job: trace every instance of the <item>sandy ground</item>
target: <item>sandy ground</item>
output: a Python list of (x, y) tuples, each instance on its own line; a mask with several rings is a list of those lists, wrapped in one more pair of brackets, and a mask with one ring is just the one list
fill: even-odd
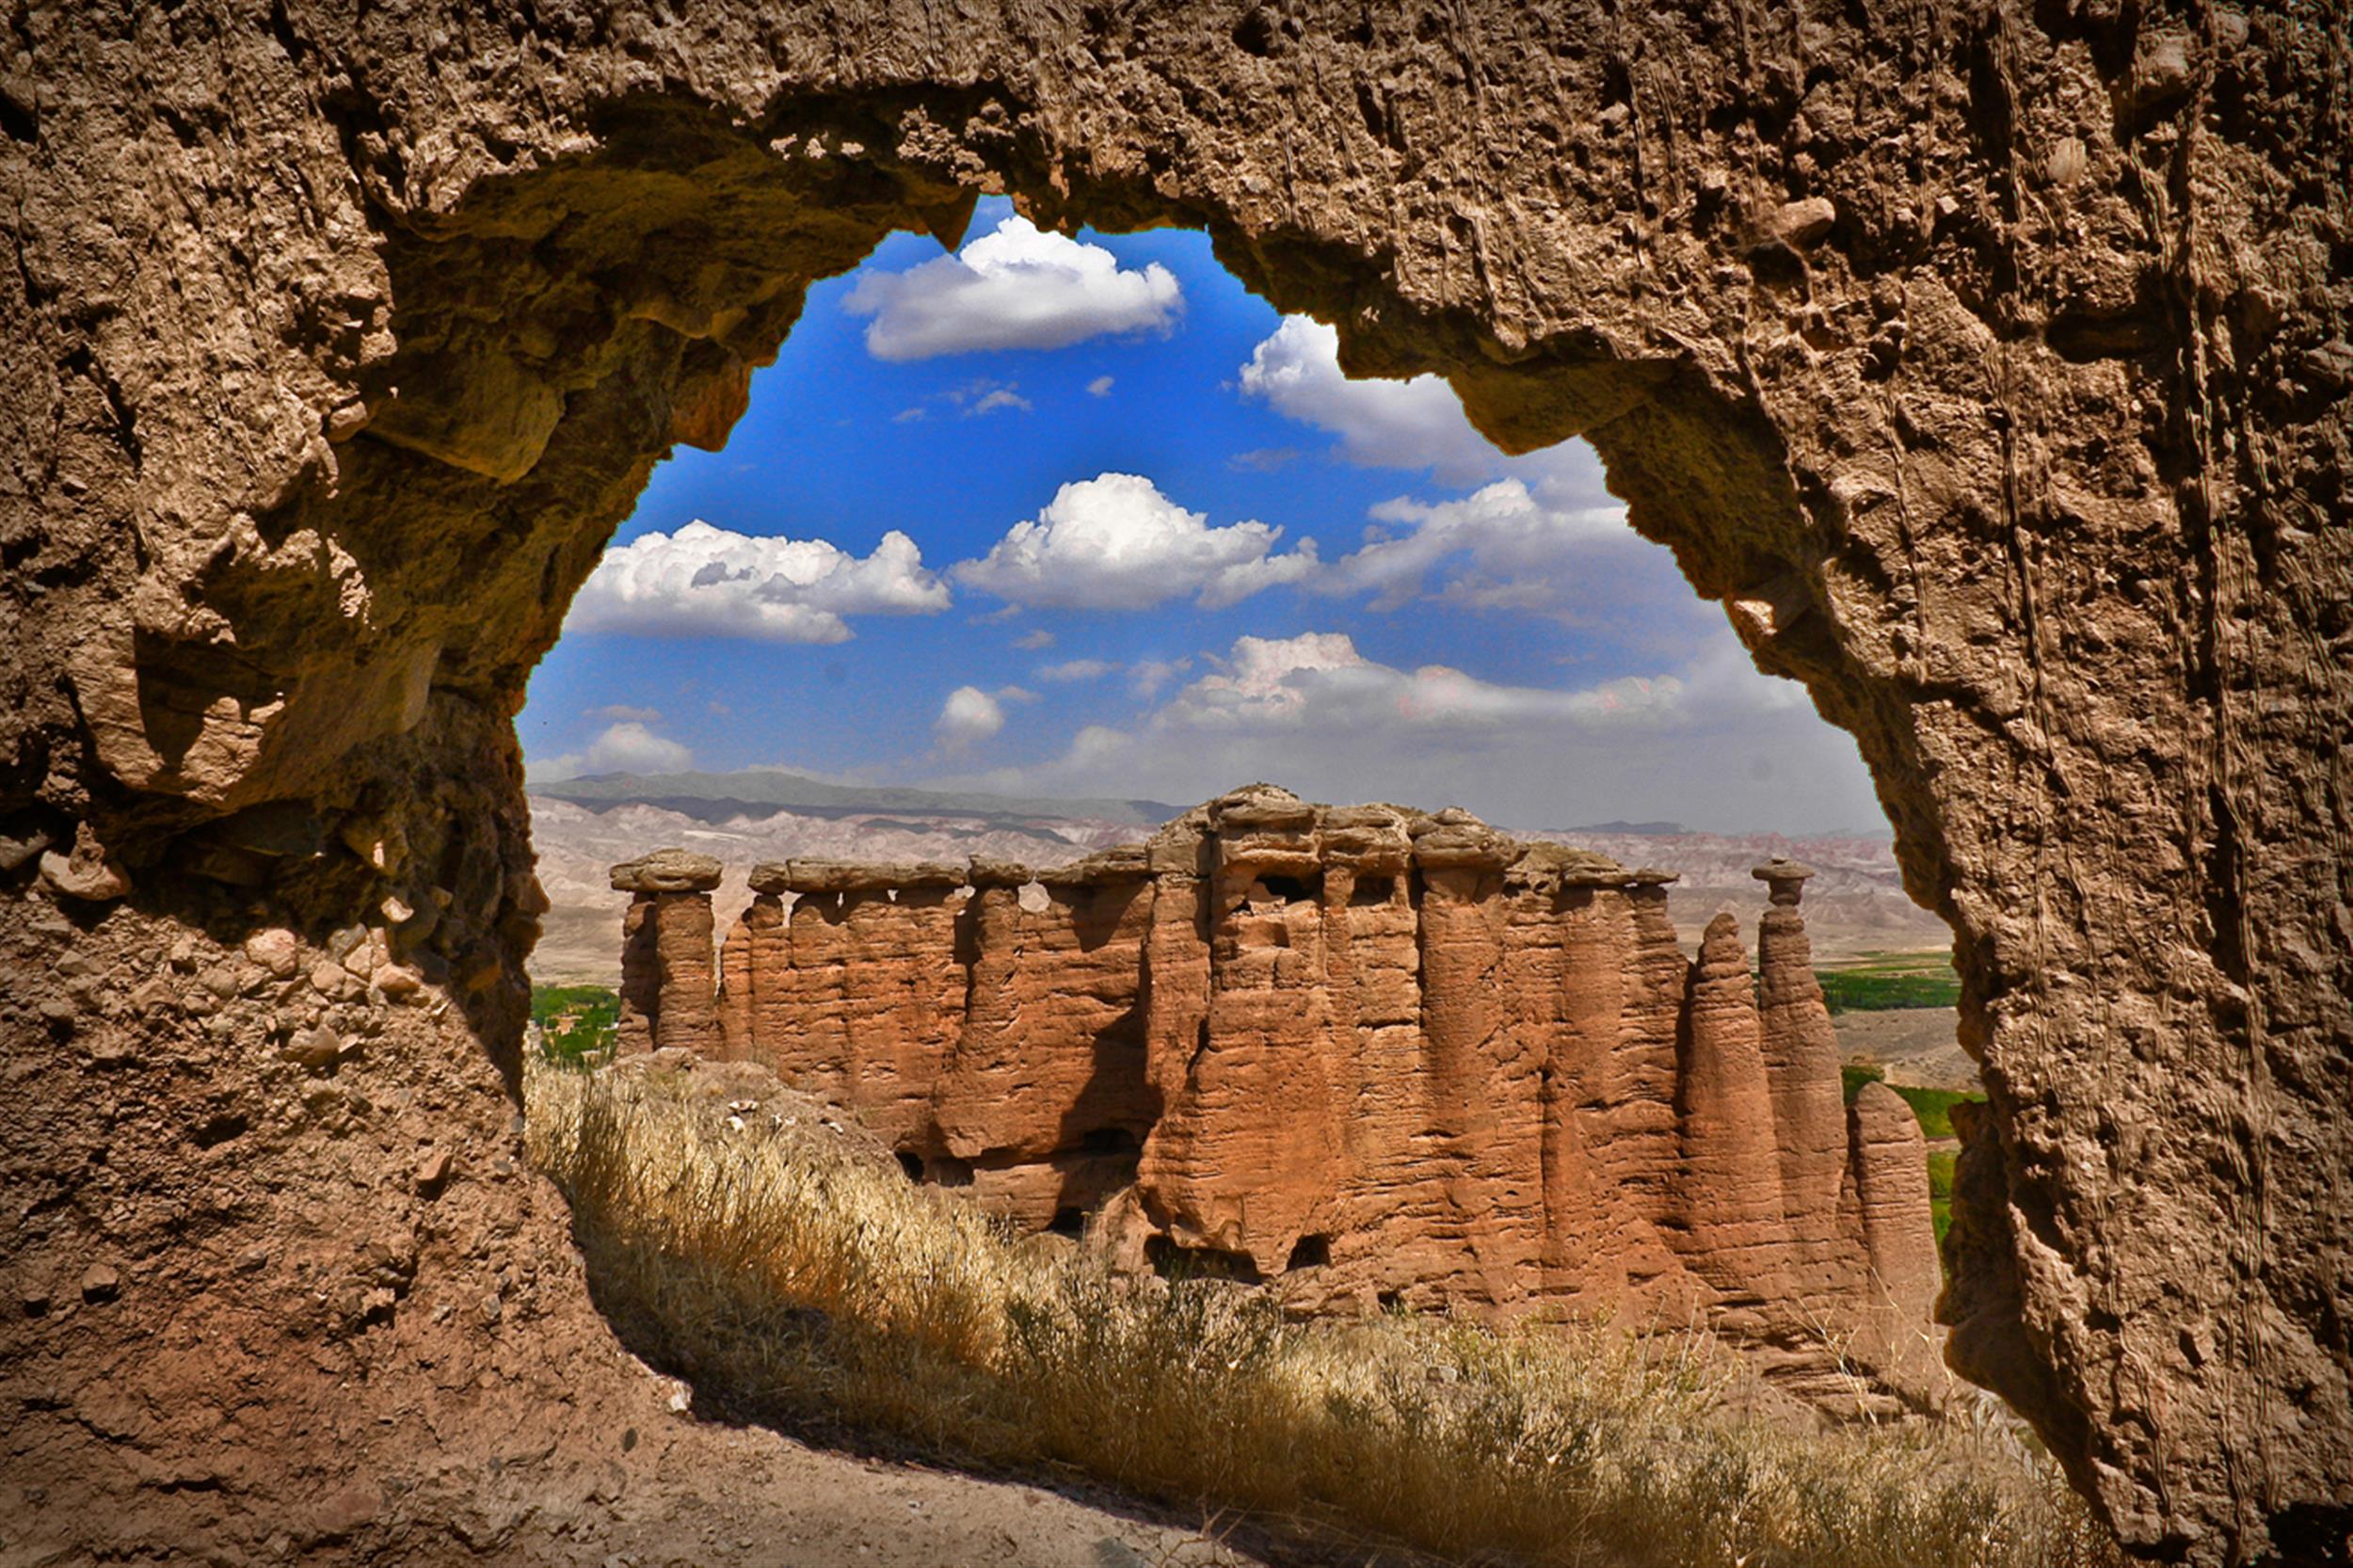
[(1833, 1019), (1844, 1061), (1873, 1064), (1885, 1067), (1888, 1081), (1903, 1085), (1978, 1092), (1982, 1087), (1976, 1066), (1957, 1042), (1957, 1010), (1949, 1008), (1845, 1013)]
[(1070, 1492), (819, 1450), (758, 1428), (723, 1428), (680, 1412), (672, 1432), (647, 1432), (627, 1471), (616, 1463), (613, 1481), (569, 1509), (535, 1509), (495, 1549), (495, 1560), (520, 1563), (583, 1563), (603, 1568), (917, 1568), (996, 1564), (1020, 1568), (1219, 1568), (1266, 1561), (1220, 1543), (1215, 1521), (1188, 1526), (1128, 1505), (1096, 1489)]

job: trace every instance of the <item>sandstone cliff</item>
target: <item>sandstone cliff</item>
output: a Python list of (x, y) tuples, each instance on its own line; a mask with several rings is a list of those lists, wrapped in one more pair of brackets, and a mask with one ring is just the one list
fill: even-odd
[[(1916, 1403), (1942, 1398), (1929, 1310), (1938, 1275), (1917, 1127), (1901, 1101), (1882, 1093), (1849, 1116), (1798, 906), (1805, 868), (1771, 861), (1761, 994), (1732, 916), (1711, 921), (1696, 964), (1682, 965), (1659, 894), (1671, 875), (1558, 845), (1519, 843), (1464, 812), (1317, 805), (1257, 785), (1187, 812), (1150, 840), (1046, 872), (984, 858), (961, 867), (802, 861), (753, 870), (757, 901), (728, 936), (717, 1007), (726, 1047), (858, 1113), (915, 1176), (958, 1187), (1021, 1227), (1094, 1230), (1115, 1255), (1267, 1281), (1299, 1310), (1420, 1307), (1706, 1321), (1807, 1391), (1838, 1392), (1842, 1364)], [(615, 884), (680, 886), (686, 862), (671, 852), (615, 868)], [(686, 1043), (662, 1013), (624, 1048)], [(684, 914), (656, 902), (660, 917), (708, 933)], [(678, 1029), (704, 1031), (705, 1006)]]

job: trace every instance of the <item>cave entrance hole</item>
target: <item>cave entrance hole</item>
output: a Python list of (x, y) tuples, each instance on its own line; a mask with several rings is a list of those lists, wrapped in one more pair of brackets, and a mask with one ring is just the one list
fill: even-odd
[[(1725, 537), (1662, 525), (1673, 552), (1643, 542), (1630, 529), (1600, 541), (1563, 490), (1567, 448), (1540, 446), (1511, 458), (1465, 416), (1477, 416), (1521, 449), (1563, 394), (1551, 376), (1592, 377), (1594, 367), (1548, 369), (1540, 360), (1499, 380), (1492, 363), (1471, 368), (1442, 353), (1433, 361), (1357, 350), (1361, 364), (1342, 365), (1344, 340), (1305, 314), (1279, 315), (1271, 301), (1319, 310), (1321, 298), (1297, 296), (1278, 261), (1226, 242), (1211, 263), (1192, 231), (1161, 232), (1156, 253), (1133, 249), (1134, 239), (1081, 232), (1073, 239), (1031, 227), (1002, 206), (979, 204), (962, 192), (924, 235), (901, 223), (868, 231), (862, 246), (846, 235), (873, 216), (792, 205), (784, 228), (805, 240), (822, 232), (826, 263), (793, 280), (793, 310), (769, 319), (782, 344), (777, 367), (753, 377), (758, 354), (732, 347), (720, 356), (732, 367), (714, 391), (702, 383), (720, 341), (693, 330), (688, 318), (715, 324), (742, 307), (718, 284), (691, 311), (676, 300), (647, 316), (645, 351), (674, 356), (673, 418), (658, 449), (700, 448), (654, 469), (612, 550), (589, 559), (568, 541), (548, 561), (545, 593), (560, 606), (566, 579), (587, 578), (573, 608), (573, 630), (539, 666), (520, 726), (534, 755), (533, 790), (567, 808), (562, 827), (541, 823), (541, 855), (564, 854), (569, 824), (625, 807), (641, 814), (640, 830), (720, 841), (824, 832), (892, 836), (890, 853), (952, 857), (1001, 823), (957, 821), (895, 798), (890, 808), (862, 811), (840, 792), (750, 775), (738, 766), (784, 731), (805, 741), (835, 714), (835, 736), (908, 733), (907, 696), (922, 691), (918, 719), (942, 697), (922, 760), (935, 765), (1015, 731), (1014, 722), (1052, 709), (1070, 686), (1123, 676), (1137, 697), (1129, 736), (1206, 691), (1234, 692), (1246, 678), (1291, 685), (1335, 663), (1356, 679), (1390, 682), (1399, 698), (1369, 716), (1342, 716), (1321, 740), (1337, 757), (1315, 777), (1298, 780), (1300, 794), (1347, 803), (1372, 794), (1433, 807), (1467, 795), (1490, 819), (1515, 829), (1568, 828), (1606, 840), (1624, 861), (1675, 857), (1673, 848), (1645, 853), (1681, 825), (1658, 814), (1692, 778), (1716, 789), (1717, 815), (1699, 825), (1849, 826), (1874, 810), (1845, 736), (1777, 699), (1769, 702), (1771, 744), (1726, 769), (1721, 746), (1694, 747), (1679, 766), (1670, 750), (1653, 752), (1649, 779), (1621, 776), (1583, 806), (1529, 807), (1526, 792), (1499, 809), (1477, 792), (1510, 787), (1513, 759), (1489, 756), (1428, 785), (1370, 770), (1346, 747), (1368, 740), (1410, 756), (1427, 745), (1429, 667), (1405, 661), (1438, 654), (1461, 701), (1532, 708), (1562, 695), (1531, 670), (1539, 658), (1561, 665), (1603, 661), (1583, 693), (1605, 711), (1721, 680), (1764, 690), (1721, 622), (1703, 632), (1689, 589), (1758, 574), (1766, 541), (1749, 529)], [(1164, 271), (1178, 292), (1204, 296), (1217, 279), (1231, 292), (1196, 314), (1222, 320), (1257, 310), (1257, 322), (1221, 352), (1249, 405), (1256, 395), (1263, 431), (1273, 421), (1301, 446), (1325, 443), (1316, 454), (1268, 444), (1216, 453), (1238, 474), (1218, 494), (1168, 494), (1150, 474), (1170, 458), (1169, 430), (1208, 429), (1207, 442), (1237, 440), (1211, 417), (1165, 417), (1177, 401), (1160, 393), (1142, 446), (1104, 445), (1098, 429), (1083, 456), (1038, 438), (1041, 408), (1067, 421), (1112, 403), (1122, 381), (1151, 381), (1160, 344), (1118, 330), (1060, 347), (958, 344), (977, 332), (973, 322), (903, 310), (926, 278), (950, 275), (960, 288), (989, 287), (991, 277), (970, 261), (987, 248), (1012, 245), (1052, 257), (1058, 245), (1102, 261), (1112, 278), (1150, 290)], [(1102, 525), (1103, 516), (1074, 518), (1067, 485), (1101, 486), (1121, 477), (1136, 481), (1116, 498), (1130, 506), (1160, 507), (1146, 520), (1160, 524), (1192, 511), (1198, 538), (1219, 540), (1267, 512), (1292, 539), (1320, 539), (1321, 569), (1368, 584), (1356, 595), (1250, 593), (1221, 608), (1220, 630), (1237, 637), (1225, 650), (1202, 648), (1214, 618), (1203, 614), (1193, 655), (1162, 661), (1107, 623), (1103, 605), (1072, 604), (1069, 583), (1047, 591), (1006, 563), (1044, 571), (1055, 529), (1071, 522)], [(986, 526), (961, 537), (936, 536), (892, 496), (923, 469), (904, 433), (951, 431), (1001, 460), (1018, 451), (1032, 464), (1026, 496), (1000, 495), (975, 513)], [(1572, 606), (1545, 596), (1574, 576), (1579, 550), (1598, 551), (1603, 568), (1593, 602), (1677, 615), (1683, 672), (1632, 675), (1626, 646), (1564, 646), (1560, 629)], [(1761, 804), (1746, 823), (1724, 821), (1722, 803), (1742, 796), (1817, 805), (1818, 782), (1788, 776), (1790, 755), (1823, 744), (1847, 760), (1848, 820), (1793, 824)], [(1661, 505), (1673, 487), (1647, 443), (1614, 443), (1597, 431), (1596, 446), (1610, 450), (1618, 491), (1671, 523), (1690, 507)], [(610, 913), (579, 911), (561, 900), (549, 916), (542, 963), (577, 942), (611, 950)], [(1162, 792), (1173, 808), (1246, 776), (1283, 776), (1280, 763), (1315, 772), (1318, 747), (1289, 745), (1277, 761), (1252, 762)], [(970, 618), (936, 613), (959, 598), (994, 604), (981, 626), (1011, 622), (984, 656), (959, 655), (956, 642), (973, 638)], [(1259, 877), (1253, 894), (1275, 904), (1321, 901), (1322, 877), (1269, 874)], [(1398, 609), (1410, 602), (1419, 617), (1421, 647), (1386, 664), (1376, 639), (1394, 637)], [(911, 1177), (968, 1186), (972, 1173), (961, 1160), (900, 1157)], [(1313, 657), (1254, 678), (1239, 675), (1246, 644), (1257, 657), (1276, 644)], [(1432, 362), (1452, 369), (1453, 383), (1351, 380), (1346, 371), (1422, 371)], [(1372, 909), (1396, 900), (1396, 879), (1373, 873), (1355, 882), (1349, 906)], [(1656, 365), (1616, 367), (1638, 408), (1666, 384)], [(1284, 496), (1282, 476), (1314, 465), (1321, 480), (1314, 507)], [(1678, 931), (1689, 952), (1705, 918), (1705, 901), (1678, 896)], [(1291, 557), (1270, 546), (1240, 563), (1278, 577), (1298, 568), (1295, 542)], [(1574, 727), (1535, 742), (1557, 755), (1593, 754), (1615, 744), (1582, 744)], [(1367, 526), (1331, 516), (1334, 479), (1348, 481)], [(680, 264), (679, 234), (664, 230), (648, 236), (644, 254)], [(779, 690), (808, 696), (788, 712), (747, 706), (738, 694), (750, 690), (767, 704)], [(838, 752), (814, 759), (827, 765), (872, 768), (890, 759)], [(715, 929), (723, 933), (745, 895), (732, 886), (722, 891)], [(1907, 911), (1890, 856), (1883, 872), (1885, 905)], [(1943, 941), (1944, 927), (1917, 915), (1904, 938)], [(1361, 439), (1375, 418), (1387, 420), (1388, 449), (1373, 450)], [(792, 552), (821, 567), (804, 582), (782, 569)], [(553, 882), (569, 888), (592, 881), (598, 868), (584, 862)], [(1096, 584), (1096, 589), (1133, 611), (1133, 585)], [(741, 234), (720, 248), (722, 283), (744, 260), (731, 252)], [(1070, 1153), (1132, 1155), (1133, 1148), (1096, 1147), (1101, 1128)], [(897, 659), (871, 659), (874, 648), (913, 638), (916, 645)], [(1738, 881), (1713, 889), (1721, 903), (1753, 904)], [(1075, 353), (1087, 362), (1084, 376), (1043, 368)], [(1024, 531), (1048, 544), (1026, 560), (1012, 551)], [(1203, 378), (1194, 402), (1237, 395)], [(984, 664), (1014, 678), (985, 688), (975, 675)], [(1207, 599), (1209, 591), (1178, 581), (1174, 600)], [(1140, 802), (1152, 789), (1139, 775), (1121, 792)], [(1099, 722), (1070, 747), (1105, 745)], [(1735, 619), (1755, 648), (1753, 617), (1736, 607)], [(1395, 393), (1419, 399), (1401, 426)], [(674, 280), (635, 283), (640, 292), (676, 291)], [(843, 535), (836, 525), (855, 512), (864, 533)], [(890, 440), (901, 444), (877, 457), (855, 454)], [(1163, 609), (1173, 596), (1145, 592), (1146, 609)], [(1902, 946), (1880, 934), (1848, 946)], [(1329, 1239), (1305, 1238), (1300, 1244), (1312, 1258)], [(1146, 688), (1145, 669), (1160, 666), (1162, 687)], [(1641, 627), (1656, 664), (1658, 629)], [(1604, 501), (1595, 466), (1587, 501)], [(733, 860), (757, 858), (759, 848), (734, 848)], [(1787, 599), (1785, 571), (1771, 591)], [(708, 418), (683, 419), (687, 402)], [(1784, 612), (1783, 620), (1799, 627), (1804, 615)], [(838, 417), (811, 437), (824, 411)], [(1547, 760), (1543, 783), (1557, 785)], [(1065, 1207), (1053, 1224), (1067, 1229)]]

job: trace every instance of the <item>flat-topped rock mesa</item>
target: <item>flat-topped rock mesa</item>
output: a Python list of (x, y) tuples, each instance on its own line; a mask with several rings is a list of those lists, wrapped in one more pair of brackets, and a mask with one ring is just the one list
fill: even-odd
[(1706, 1322), (1798, 1387), (1833, 1392), (1841, 1360), (1913, 1400), (1933, 1400), (1944, 1385), (1929, 1318), (1939, 1274), (1917, 1121), (1892, 1093), (1844, 1105), (1837, 1055), (1797, 907), (1806, 867), (1771, 861), (1759, 989), (1733, 917), (1720, 915), (1687, 965), (1665, 910), (1670, 872), (1498, 833), (1465, 811), (1320, 806), (1260, 784), (1194, 808), (1150, 839), (1042, 872), (1013, 863), (868, 865), (800, 859), (753, 869), (754, 902), (727, 935), (715, 994), (709, 979), (711, 861), (668, 851), (615, 869), (615, 886), (635, 892), (626, 934), (623, 1048), (678, 1045), (755, 1062), (857, 1112), (917, 1177), (955, 1187), (1026, 1230), (1084, 1230), (1131, 1266), (1176, 1261), (1270, 1285), (1303, 1312), (1390, 1304)]

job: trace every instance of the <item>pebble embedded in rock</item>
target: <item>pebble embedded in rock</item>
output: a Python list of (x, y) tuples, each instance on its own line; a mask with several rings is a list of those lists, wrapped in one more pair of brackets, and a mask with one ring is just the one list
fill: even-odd
[(333, 1064), (344, 1053), (344, 1043), (333, 1029), (326, 1025), (296, 1032), (279, 1050), (281, 1056), (307, 1068), (320, 1068)]
[(119, 1271), (111, 1265), (100, 1262), (89, 1267), (81, 1277), (79, 1288), (84, 1302), (95, 1304), (114, 1301), (120, 1293), (121, 1282)]

